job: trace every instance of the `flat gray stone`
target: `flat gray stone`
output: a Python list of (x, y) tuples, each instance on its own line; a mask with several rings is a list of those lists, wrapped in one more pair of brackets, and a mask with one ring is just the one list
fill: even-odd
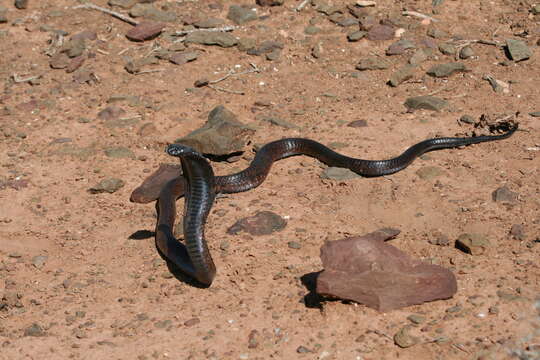
[(186, 136), (175, 141), (191, 147), (204, 154), (210, 154), (220, 156), (228, 155), (232, 153), (243, 151), (245, 146), (255, 131), (238, 121), (235, 115), (221, 105), (214, 108), (208, 116), (208, 120), (204, 126), (192, 132)]
[(419, 109), (423, 109), (435, 111), (440, 111), (449, 105), (446, 100), (432, 96), (418, 96), (416, 97), (411, 97), (406, 100), (405, 105), (408, 109), (414, 110)]
[(171, 12), (163, 11), (156, 8), (153, 5), (149, 4), (138, 3), (131, 8), (129, 14), (133, 17), (144, 17), (145, 19), (162, 22), (175, 22), (177, 18), (175, 13)]
[(381, 70), (389, 68), (392, 64), (387, 60), (383, 58), (375, 56), (370, 57), (362, 58), (356, 66), (356, 69), (363, 71), (368, 70)]
[(492, 193), (492, 197), (493, 201), (499, 202), (503, 202), (512, 203), (517, 201), (519, 194), (510, 190), (507, 186), (502, 186), (497, 189)]
[(406, 39), (402, 39), (390, 45), (386, 51), (386, 55), (390, 56), (393, 55), (399, 55), (404, 54), (406, 50), (416, 48), (416, 45), (411, 41)]
[(426, 166), (417, 170), (416, 173), (418, 177), (424, 180), (429, 180), (438, 177), (442, 176), (444, 173), (439, 167), (433, 166)]
[(242, 25), (246, 23), (257, 19), (258, 18), (257, 14), (254, 10), (250, 8), (237, 5), (232, 5), (229, 7), (229, 11), (227, 15), (227, 18), (232, 21), (238, 25)]
[(469, 71), (463, 63), (457, 62), (451, 62), (453, 63), (440, 64), (432, 66), (426, 73), (431, 76), (439, 78), (448, 77), (456, 73), (461, 73)]
[(204, 28), (204, 29), (220, 27), (220, 26), (224, 25), (225, 21), (223, 19), (217, 18), (209, 18), (197, 21), (193, 24), (193, 25), (198, 28)]
[(105, 153), (107, 157), (114, 158), (124, 159), (127, 158), (131, 159), (135, 159), (135, 154), (129, 149), (125, 147), (110, 147), (105, 149)]
[(396, 87), (402, 83), (412, 78), (414, 75), (416, 69), (415, 65), (408, 64), (401, 67), (392, 74), (389, 80), (389, 85), (393, 87)]
[(355, 31), (353, 32), (348, 34), (347, 37), (348, 41), (353, 42), (358, 41), (365, 37), (367, 34), (367, 32), (365, 31)]
[(532, 55), (532, 53), (524, 41), (513, 39), (506, 39), (506, 43), (508, 52), (511, 59), (517, 62), (529, 59)]
[(224, 32), (198, 31), (188, 34), (185, 40), (186, 43), (194, 43), (206, 45), (217, 45), (226, 48), (234, 46), (238, 43), (238, 39), (230, 33)]
[(287, 221), (279, 215), (269, 211), (258, 211), (255, 215), (241, 219), (231, 226), (227, 231), (228, 234), (235, 235), (241, 232), (246, 232), (252, 235), (257, 236), (268, 235), (282, 230), (286, 227)]

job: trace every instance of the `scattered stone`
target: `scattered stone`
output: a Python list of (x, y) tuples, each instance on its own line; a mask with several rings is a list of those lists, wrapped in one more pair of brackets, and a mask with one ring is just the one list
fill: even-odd
[(347, 37), (348, 41), (353, 42), (359, 41), (367, 35), (367, 32), (365, 31), (355, 31), (353, 32), (348, 34)]
[(417, 46), (411, 41), (406, 39), (402, 39), (390, 45), (386, 51), (386, 55), (390, 56), (393, 55), (399, 55), (404, 54), (406, 50), (411, 49), (413, 49)]
[(184, 322), (184, 326), (189, 327), (191, 327), (200, 323), (200, 319), (196, 317), (194, 318), (192, 318)]
[(73, 35), (71, 39), (76, 40), (87, 40), (92, 41), (97, 39), (97, 34), (95, 31), (89, 30), (84, 30), (80, 32), (74, 35)]
[(407, 99), (404, 105), (410, 110), (423, 109), (435, 111), (440, 111), (449, 105), (446, 100), (437, 97), (431, 96), (425, 95), (427, 96), (419, 96), (407, 98)]
[(270, 123), (274, 125), (289, 129), (298, 129), (300, 128), (296, 125), (292, 123), (282, 119), (280, 117), (273, 115), (263, 115), (259, 117), (257, 117), (258, 120), (265, 121)]
[(431, 244), (441, 246), (448, 246), (450, 243), (448, 236), (439, 232), (435, 232), (429, 239), (428, 242)]
[(39, 256), (34, 256), (32, 259), (32, 265), (37, 268), (40, 269), (43, 267), (48, 259), (48, 256), (44, 255), (37, 255)]
[(508, 52), (510, 59), (511, 59), (517, 62), (529, 59), (532, 55), (530, 50), (524, 41), (512, 39), (506, 39), (506, 48)]
[(394, 72), (391, 76), (388, 82), (390, 86), (395, 87), (396, 87), (402, 83), (413, 78), (415, 72), (416, 66), (414, 65), (408, 64), (401, 67)]
[(284, 0), (256, 0), (256, 3), (260, 6), (280, 6), (284, 4)]
[(357, 65), (356, 64), (356, 69), (363, 71), (366, 70), (381, 70), (389, 68), (392, 64), (387, 60), (383, 58), (374, 56), (372, 57), (368, 57), (361, 59)]
[(438, 46), (440, 52), (445, 55), (453, 56), (455, 55), (457, 51), (457, 47), (455, 45), (448, 43), (443, 43)]
[(367, 121), (363, 119), (359, 120), (356, 120), (349, 123), (346, 125), (349, 127), (357, 128), (362, 127), (367, 127), (368, 125)]
[(66, 73), (71, 73), (75, 71), (81, 67), (84, 63), (86, 59), (87, 58), (83, 55), (70, 59), (67, 65), (66, 69)]
[(525, 229), (524, 225), (520, 224), (513, 224), (511, 228), (509, 233), (513, 238), (517, 240), (522, 241), (526, 240), (526, 236)]
[(154, 323), (154, 326), (159, 329), (164, 329), (170, 327), (172, 324), (172, 320), (168, 319), (164, 320), (158, 321)]
[(126, 33), (126, 37), (130, 40), (135, 41), (143, 41), (147, 40), (152, 39), (159, 35), (165, 26), (165, 24), (157, 22), (149, 21), (142, 21), (137, 25), (133, 27)]
[(332, 167), (326, 167), (320, 175), (320, 177), (324, 179), (328, 179), (340, 181), (348, 180), (360, 177), (361, 176), (346, 168)]
[(270, 52), (271, 53), (266, 54), (266, 59), (270, 61), (273, 61), (278, 60), (281, 54), (281, 50), (280, 49), (276, 49)]
[(215, 45), (226, 48), (230, 47), (235, 46), (238, 42), (237, 38), (233, 35), (229, 33), (224, 32), (200, 31), (196, 31), (187, 35), (184, 43), (193, 43), (207, 45)]
[(460, 117), (459, 122), (467, 124), (474, 124), (475, 121), (473, 117), (469, 115), (465, 114)]
[(276, 41), (272, 41), (268, 40), (270, 41), (265, 41), (261, 43), (259, 47), (253, 48), (248, 50), (247, 53), (250, 55), (261, 55), (270, 53), (276, 50), (281, 50), (284, 48), (284, 44), (281, 42)]
[(428, 55), (426, 51), (423, 49), (418, 49), (411, 57), (408, 62), (412, 65), (418, 65), (427, 60), (428, 59)]
[(15, 0), (14, 4), (17, 9), (26, 9), (28, 6), (29, 0)]
[(207, 19), (196, 21), (193, 25), (198, 28), (208, 29), (210, 28), (214, 28), (222, 26), (225, 22), (223, 19), (217, 18), (207, 18)]
[(408, 325), (402, 328), (395, 334), (393, 339), (394, 339), (395, 344), (402, 348), (407, 348), (417, 344), (420, 341), (419, 338), (411, 335), (410, 334), (411, 327)]
[(258, 331), (256, 330), (251, 330), (248, 336), (248, 348), (250, 349), (254, 349), (258, 347), (259, 345), (259, 338), (260, 336)]
[(160, 164), (159, 168), (153, 173), (145, 179), (143, 183), (133, 191), (130, 197), (130, 202), (141, 203), (148, 203), (157, 199), (165, 184), (166, 184), (173, 179), (178, 177), (181, 173), (181, 166), (178, 164)]
[(510, 92), (510, 88), (509, 84), (501, 80), (497, 79), (490, 75), (488, 74), (484, 74), (486, 75), (483, 75), (482, 79), (488, 81), (490, 84), (493, 90), (497, 93), (508, 93)]
[(114, 7), (114, 6), (119, 7), (123, 9), (128, 9), (134, 6), (138, 1), (136, 0), (109, 0), (108, 3), (109, 6)]
[(306, 353), (310, 353), (311, 351), (311, 350), (304, 346), (299, 346), (296, 350), (297, 353), (301, 354)]
[(301, 249), (301, 247), (302, 247), (300, 243), (295, 241), (289, 241), (288, 244), (287, 244), (290, 249)]
[(125, 147), (109, 147), (104, 150), (106, 156), (112, 158), (123, 159), (127, 158), (131, 159), (135, 159), (135, 154), (129, 149)]
[(321, 32), (322, 30), (321, 28), (316, 26), (310, 25), (311, 26), (307, 26), (304, 30), (304, 33), (307, 35), (314, 35)]
[(426, 317), (422, 315), (416, 314), (411, 314), (406, 318), (414, 324), (418, 325), (423, 323), (426, 321)]
[(455, 243), (456, 248), (461, 250), (472, 255), (482, 255), (487, 249), (490, 245), (489, 241), (483, 234), (471, 233), (464, 233), (459, 236)]
[(119, 107), (115, 106), (109, 106), (99, 112), (97, 116), (98, 119), (108, 121), (117, 119), (121, 116), (126, 114), (125, 110)]
[(248, 143), (249, 139), (253, 134), (254, 130), (246, 126), (238, 121), (233, 113), (226, 109), (223, 105), (219, 105), (212, 110), (208, 116), (208, 120), (203, 127), (192, 132), (186, 136), (174, 142), (181, 143), (191, 147), (204, 154), (209, 154), (221, 156), (243, 151), (245, 145)]
[(457, 282), (452, 272), (440, 266), (428, 264), (411, 257), (384, 241), (394, 238), (400, 231), (391, 229), (384, 229), (360, 237), (348, 238), (336, 241), (326, 242), (321, 249), (321, 259), (325, 270), (317, 277), (317, 293), (358, 302), (380, 311), (387, 311), (411, 305), (439, 299), (447, 299), (453, 296), (457, 290)]
[(248, 7), (244, 7), (239, 5), (230, 5), (228, 13), (226, 17), (238, 25), (242, 25), (246, 23), (258, 19), (257, 14), (255, 10)]
[(284, 229), (287, 223), (287, 221), (280, 216), (270, 211), (258, 211), (255, 215), (241, 219), (231, 226), (227, 231), (228, 234), (235, 235), (243, 231), (255, 236), (268, 235), (274, 232), (280, 231)]
[(468, 59), (474, 56), (475, 55), (474, 51), (471, 46), (465, 46), (460, 50), (459, 57), (462, 59)]
[(239, 51), (247, 51), (255, 48), (257, 44), (255, 39), (251, 38), (240, 38), (242, 39), (238, 40), (237, 47)]
[(502, 290), (497, 290), (496, 294), (501, 300), (508, 301), (513, 301), (521, 299), (521, 298), (519, 295), (506, 292)]
[(432, 66), (426, 73), (431, 76), (439, 78), (444, 77), (448, 77), (456, 73), (461, 73), (469, 71), (463, 63), (455, 62), (452, 63), (440, 64)]
[(430, 27), (427, 31), (427, 35), (435, 39), (449, 38), (449, 34), (444, 31), (438, 29), (433, 27)]
[(530, 112), (529, 115), (533, 117), (540, 117), (540, 111), (536, 111), (534, 112)]
[(501, 187), (497, 189), (492, 193), (492, 197), (493, 201), (500, 202), (505, 202), (512, 203), (517, 201), (518, 197), (518, 193), (511, 191), (506, 185)]
[(46, 333), (44, 329), (37, 323), (33, 323), (33, 324), (25, 329), (24, 330), (24, 336), (41, 337), (46, 336)]
[(160, 22), (176, 22), (176, 17), (175, 13), (171, 12), (163, 11), (156, 8), (150, 4), (137, 3), (137, 4), (133, 6), (130, 10), (129, 14), (133, 17), (143, 17), (146, 19), (155, 21)]
[(86, 47), (84, 39), (72, 39), (66, 43), (62, 48), (60, 52), (65, 53), (71, 58), (77, 57), (82, 55)]
[(113, 193), (117, 191), (125, 185), (124, 181), (120, 179), (116, 178), (108, 178), (103, 180), (91, 188), (90, 187), (89, 192), (93, 194), (104, 193)]
[(142, 137), (147, 137), (158, 133), (158, 130), (156, 126), (152, 123), (146, 123), (142, 125), (137, 132), (138, 135)]
[[(7, 8), (5, 8), (0, 5), (0, 24), (3, 24), (8, 22), (7, 13)], [(0, 33), (0, 37), (6, 35), (1, 35)]]
[(444, 174), (444, 173), (439, 167), (433, 166), (426, 166), (421, 168), (416, 171), (417, 176), (423, 180), (430, 180), (434, 178), (438, 177)]
[(199, 54), (197, 51), (185, 51), (183, 52), (179, 52), (175, 53), (169, 57), (169, 61), (177, 65), (181, 65), (195, 60), (198, 58)]
[(367, 39), (371, 40), (372, 41), (378, 41), (389, 40), (393, 39), (395, 35), (395, 31), (393, 27), (386, 25), (380, 25), (379, 24), (372, 26), (368, 31), (367, 36), (366, 34)]

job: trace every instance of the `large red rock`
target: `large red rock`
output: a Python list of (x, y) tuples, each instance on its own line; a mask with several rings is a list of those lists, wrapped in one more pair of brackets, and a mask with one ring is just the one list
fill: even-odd
[(380, 311), (387, 311), (434, 300), (451, 298), (457, 292), (457, 283), (454, 274), (449, 270), (437, 265), (432, 265), (410, 257), (400, 250), (385, 242), (398, 234), (399, 230), (384, 229), (363, 236), (342, 239), (325, 243), (321, 249), (321, 254), (324, 270), (317, 278), (317, 293), (322, 295), (355, 301)]

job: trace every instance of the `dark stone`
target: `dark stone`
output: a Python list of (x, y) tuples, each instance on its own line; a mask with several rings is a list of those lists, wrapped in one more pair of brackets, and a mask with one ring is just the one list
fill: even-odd
[(35, 323), (28, 327), (24, 330), (24, 336), (41, 337), (46, 336), (46, 332), (45, 331), (39, 324)]
[(179, 52), (175, 53), (169, 57), (169, 61), (177, 65), (181, 65), (195, 60), (198, 58), (199, 53), (196, 51), (185, 51), (183, 52)]
[(256, 0), (257, 5), (262, 6), (279, 6), (283, 5), (284, 1), (285, 0)]
[(189, 146), (204, 154), (209, 154), (221, 156), (243, 151), (244, 147), (247, 143), (255, 131), (241, 123), (237, 120), (235, 115), (221, 105), (214, 108), (208, 116), (208, 120), (203, 127), (192, 132), (186, 136), (174, 142), (181, 143)]
[(153, 173), (145, 179), (143, 183), (133, 191), (130, 197), (130, 202), (141, 203), (148, 203), (157, 199), (161, 191), (166, 184), (181, 174), (181, 166), (176, 164), (160, 164), (159, 168)]
[(492, 197), (493, 201), (500, 202), (505, 202), (512, 203), (517, 201), (518, 197), (518, 193), (511, 191), (506, 185), (501, 187), (497, 189), (492, 193)]
[(393, 27), (385, 25), (374, 25), (374, 26), (370, 28), (367, 34), (367, 38), (370, 40), (375, 41), (390, 40), (394, 38), (395, 34), (395, 30)]
[(137, 25), (132, 28), (126, 33), (126, 37), (130, 40), (135, 41), (141, 41), (148, 40), (154, 38), (159, 35), (165, 26), (165, 24), (159, 22), (147, 21), (142, 21)]
[(526, 236), (525, 229), (524, 225), (520, 224), (513, 224), (510, 230), (510, 234), (514, 239), (519, 240), (521, 241), (526, 240)]
[(26, 9), (28, 6), (29, 0), (15, 0), (14, 4), (17, 9)]
[(373, 57), (366, 57), (360, 60), (358, 64), (356, 65), (356, 69), (363, 71), (366, 70), (381, 70), (389, 68), (392, 64), (387, 60), (376, 56), (371, 56)]
[(221, 26), (225, 23), (223, 19), (217, 18), (207, 18), (207, 19), (196, 21), (193, 25), (198, 28), (208, 29), (209, 28), (215, 28)]
[(99, 119), (107, 121), (111, 120), (116, 119), (125, 114), (125, 110), (119, 107), (115, 106), (109, 106), (99, 112), (97, 116), (98, 118)]
[(351, 122), (346, 125), (349, 127), (357, 128), (360, 127), (367, 127), (368, 125), (367, 121), (362, 119), (360, 120), (356, 120)]
[(363, 236), (328, 242), (321, 248), (321, 259), (325, 270), (317, 277), (317, 293), (328, 296), (355, 301), (381, 311), (387, 311), (434, 300), (451, 298), (457, 292), (457, 284), (456, 279), (452, 272), (440, 266), (425, 263), (417, 259), (416, 260), (384, 241), (395, 237), (400, 231), (388, 229), (377, 231)]
[(396, 87), (402, 83), (413, 78), (416, 69), (416, 65), (406, 64), (395, 71), (391, 76), (388, 82), (390, 86), (395, 87)]
[(393, 55), (399, 55), (404, 54), (406, 50), (410, 49), (414, 49), (416, 47), (414, 43), (411, 41), (406, 39), (402, 39), (390, 45), (386, 51), (386, 55), (390, 56)]
[(472, 255), (482, 255), (487, 249), (490, 245), (489, 241), (483, 234), (469, 233), (465, 233), (460, 235), (456, 241), (455, 246), (459, 249), (463, 251)]
[(255, 236), (268, 235), (274, 232), (280, 231), (284, 229), (287, 223), (287, 221), (280, 216), (270, 211), (261, 211), (252, 216), (240, 219), (227, 230), (227, 234), (235, 235), (243, 231)]
[(70, 59), (67, 65), (66, 69), (66, 73), (71, 73), (75, 71), (81, 67), (84, 63), (86, 59), (86, 57), (82, 55), (71, 59)]

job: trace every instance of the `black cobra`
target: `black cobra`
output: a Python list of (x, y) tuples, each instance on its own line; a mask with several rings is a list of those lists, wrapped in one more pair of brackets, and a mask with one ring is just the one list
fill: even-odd
[[(267, 144), (259, 150), (249, 167), (238, 173), (226, 176), (215, 176), (209, 163), (202, 155), (191, 148), (180, 144), (170, 145), (167, 149), (168, 154), (180, 158), (184, 176), (178, 176), (164, 185), (159, 197), (158, 209), (159, 213), (156, 234), (156, 243), (161, 253), (181, 270), (206, 285), (210, 285), (215, 277), (216, 269), (204, 237), (204, 226), (215, 197), (216, 193), (233, 193), (247, 191), (260, 185), (265, 180), (274, 161), (297, 155), (305, 155), (313, 157), (330, 166), (347, 168), (362, 176), (373, 177), (391, 174), (404, 169), (417, 157), (427, 152), (439, 149), (450, 148), (509, 138), (517, 130), (517, 125), (511, 125), (506, 133), (499, 135), (462, 138), (452, 137), (429, 139), (412, 146), (399, 156), (388, 160), (363, 160), (344, 156), (313, 140), (300, 138), (293, 138), (278, 140)], [(173, 228), (176, 215), (175, 200), (183, 195), (186, 197), (184, 215), (184, 229), (185, 247), (173, 237)]]

